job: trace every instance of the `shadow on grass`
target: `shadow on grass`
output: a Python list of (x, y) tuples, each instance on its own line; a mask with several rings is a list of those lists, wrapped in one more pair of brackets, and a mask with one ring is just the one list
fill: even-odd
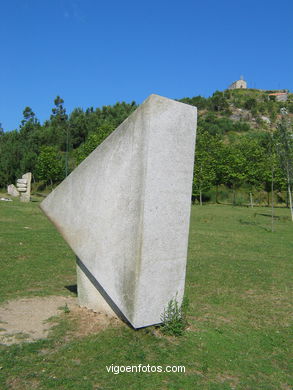
[(263, 226), (255, 221), (248, 221), (241, 219), (239, 219), (240, 224), (244, 225), (248, 225), (255, 226), (259, 228), (268, 232), (271, 232), (271, 228), (266, 228), (268, 227)]
[[(273, 216), (274, 220), (286, 221), (290, 221), (290, 217), (288, 216), (279, 216), (275, 215)], [(271, 214), (263, 213), (255, 213), (254, 216), (255, 218), (257, 215), (261, 216), (268, 217), (272, 218), (272, 215)]]
[(76, 285), (72, 285), (64, 286), (66, 289), (73, 293), (77, 296), (77, 285), (75, 284)]

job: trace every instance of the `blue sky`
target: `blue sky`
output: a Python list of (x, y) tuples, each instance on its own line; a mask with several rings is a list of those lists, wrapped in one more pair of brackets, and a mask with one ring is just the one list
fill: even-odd
[(209, 96), (216, 90), (223, 90), (242, 75), (247, 81), (249, 87), (265, 89), (287, 88), (293, 91), (293, 4), (292, 0), (277, 1), (273, 0), (207, 0), (203, 1), (179, 0), (117, 1), (77, 0), (0, 0), (0, 120), (5, 131), (17, 128), (22, 118), (22, 111), (27, 106), (31, 107), (41, 122), (49, 118), (55, 96), (60, 95), (64, 100), (68, 114), (76, 107), (99, 107), (121, 101), (141, 103), (149, 94), (155, 93), (172, 98), (192, 97), (198, 95)]

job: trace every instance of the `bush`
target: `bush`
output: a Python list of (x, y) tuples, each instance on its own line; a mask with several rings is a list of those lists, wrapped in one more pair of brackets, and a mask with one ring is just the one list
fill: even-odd
[(167, 306), (164, 310), (163, 314), (161, 316), (162, 325), (161, 326), (162, 332), (167, 335), (177, 336), (181, 336), (186, 328), (187, 324), (186, 314), (188, 307), (189, 303), (187, 298), (184, 298), (181, 307), (179, 304), (177, 298), (177, 293), (176, 296), (169, 301)]

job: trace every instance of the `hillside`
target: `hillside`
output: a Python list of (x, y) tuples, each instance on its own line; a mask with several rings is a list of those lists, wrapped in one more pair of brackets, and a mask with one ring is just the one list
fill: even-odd
[(244, 131), (254, 130), (263, 131), (274, 130), (281, 117), (280, 110), (283, 106), (287, 109), (289, 118), (293, 119), (293, 94), (288, 92), (288, 100), (285, 102), (279, 102), (268, 95), (280, 91), (249, 89), (236, 89), (234, 90), (216, 91), (211, 97), (206, 99), (199, 96), (191, 98), (184, 98), (179, 101), (193, 105), (198, 107), (200, 123), (208, 132), (213, 133), (223, 134), (231, 132), (241, 133)]

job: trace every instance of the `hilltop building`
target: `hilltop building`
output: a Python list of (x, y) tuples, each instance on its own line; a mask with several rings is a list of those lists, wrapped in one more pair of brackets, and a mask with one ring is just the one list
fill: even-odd
[(247, 83), (243, 78), (243, 76), (241, 76), (240, 79), (232, 83), (228, 88), (229, 89), (246, 89), (247, 87)]

